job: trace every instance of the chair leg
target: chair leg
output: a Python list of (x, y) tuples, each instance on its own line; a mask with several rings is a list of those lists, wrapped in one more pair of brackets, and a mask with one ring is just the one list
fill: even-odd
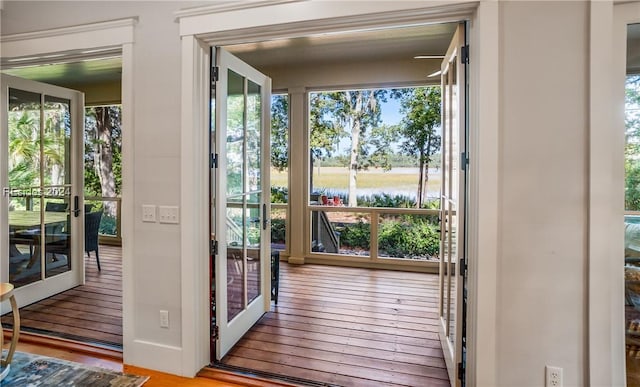
[(99, 254), (97, 248), (95, 251), (97, 264), (99, 272), (100, 271), (101, 271), (100, 263), (99, 258)]

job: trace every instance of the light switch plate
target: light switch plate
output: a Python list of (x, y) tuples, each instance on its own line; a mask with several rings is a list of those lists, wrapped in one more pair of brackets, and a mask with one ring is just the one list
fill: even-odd
[(159, 222), (162, 223), (179, 224), (179, 207), (175, 206), (159, 206)]
[(156, 222), (156, 206), (154, 205), (142, 205), (142, 221), (145, 222)]

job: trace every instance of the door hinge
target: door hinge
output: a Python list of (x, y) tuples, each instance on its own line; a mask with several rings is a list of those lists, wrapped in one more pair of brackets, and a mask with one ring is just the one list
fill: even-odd
[(213, 84), (219, 80), (219, 67), (217, 66), (213, 66), (211, 69), (211, 83)]
[(467, 166), (469, 163), (469, 159), (466, 152), (461, 152), (460, 157), (460, 165), (462, 170), (465, 171), (467, 170)]
[(459, 362), (458, 365), (457, 376), (459, 380), (463, 380), (464, 376), (464, 367), (462, 362)]
[(213, 332), (213, 339), (218, 339), (219, 337), (219, 327), (216, 325), (215, 324), (212, 328)]
[(212, 256), (217, 255), (218, 253), (218, 244), (216, 240), (211, 240), (210, 243), (210, 252)]
[(468, 64), (469, 62), (469, 45), (465, 45), (461, 47), (460, 57), (463, 64)]
[(218, 168), (218, 154), (212, 154), (214, 153), (210, 154), (210, 169), (217, 168)]

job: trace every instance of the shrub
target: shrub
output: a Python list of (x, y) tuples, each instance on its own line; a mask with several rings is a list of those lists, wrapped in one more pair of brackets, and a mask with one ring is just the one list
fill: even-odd
[(439, 233), (435, 225), (426, 220), (404, 215), (400, 221), (388, 221), (381, 224), (379, 235), (379, 249), (391, 256), (404, 257), (429, 256), (438, 256), (440, 247)]
[(271, 243), (285, 243), (286, 237), (286, 220), (281, 218), (271, 218)]
[(366, 223), (359, 219), (358, 222), (350, 224), (344, 226), (336, 227), (337, 230), (340, 234), (340, 241), (342, 246), (353, 248), (360, 248), (368, 250), (370, 246), (370, 224)]

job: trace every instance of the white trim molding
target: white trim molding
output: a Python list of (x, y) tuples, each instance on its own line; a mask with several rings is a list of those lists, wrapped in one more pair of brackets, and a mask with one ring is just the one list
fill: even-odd
[(1, 55), (3, 59), (37, 55), (54, 52), (60, 52), (107, 47), (117, 47), (134, 41), (134, 30), (138, 18), (128, 18), (119, 20), (75, 26), (25, 33), (4, 36), (0, 37)]
[(208, 125), (209, 87), (209, 50), (193, 36), (183, 36), (182, 41), (182, 83), (181, 118), (182, 122), (181, 141), (181, 205), (182, 216), (181, 239), (181, 256), (182, 352), (182, 376), (192, 377), (204, 366), (209, 363), (210, 323), (209, 252), (209, 168), (208, 159), (210, 138)]
[[(623, 164), (624, 130), (612, 130), (613, 119), (611, 105), (614, 82), (612, 78), (613, 58), (612, 40), (613, 26), (613, 4), (609, 0), (590, 3), (590, 15), (589, 120), (590, 124), (589, 136), (588, 267), (588, 357), (589, 371), (587, 375), (587, 385), (624, 385), (624, 335), (620, 335), (617, 341), (614, 332), (622, 332), (624, 324), (623, 313), (623, 294), (616, 294), (611, 279), (615, 272), (622, 273), (623, 241), (611, 243), (619, 239), (611, 238), (611, 233), (623, 235), (623, 183), (624, 177), (619, 174), (624, 171)], [(618, 163), (621, 171), (615, 171)], [(617, 177), (622, 179), (616, 183)]]
[(178, 20), (183, 17), (189, 17), (212, 14), (233, 11), (238, 11), (242, 10), (289, 3), (305, 1), (308, 0), (247, 0), (243, 1), (227, 2), (206, 6), (201, 6), (180, 10), (174, 13)]

